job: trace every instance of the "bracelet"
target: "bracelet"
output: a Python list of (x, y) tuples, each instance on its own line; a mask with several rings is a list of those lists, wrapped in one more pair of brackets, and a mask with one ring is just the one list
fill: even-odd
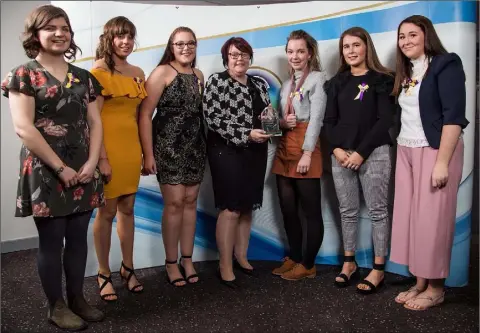
[(63, 172), (66, 166), (64, 163), (62, 166), (58, 168), (55, 172), (55, 175), (58, 176)]

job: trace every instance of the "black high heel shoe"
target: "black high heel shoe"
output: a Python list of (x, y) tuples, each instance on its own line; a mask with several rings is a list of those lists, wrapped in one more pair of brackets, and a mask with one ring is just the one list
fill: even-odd
[[(369, 281), (364, 279), (360, 281), (357, 285), (357, 292), (361, 294), (367, 295), (375, 293), (384, 285), (385, 279), (385, 275), (376, 287), (374, 284)], [(374, 263), (373, 265), (373, 269), (376, 270), (380, 271), (384, 271), (385, 265), (386, 264), (378, 264)], [(359, 289), (358, 286), (359, 284), (363, 284), (367, 285), (370, 289)]]
[[(130, 280), (135, 274), (133, 269), (128, 267), (124, 265), (123, 261), (122, 261), (120, 270), (120, 274), (121, 278), (124, 283), (126, 288), (129, 292), (138, 294), (139, 293), (143, 292), (143, 288), (141, 289), (138, 288), (143, 287), (142, 283), (141, 285), (140, 283), (131, 288), (127, 287)], [(121, 271), (123, 267), (124, 271), (128, 273), (128, 276), (125, 278)]]
[(228, 287), (232, 289), (237, 289), (241, 287), (237, 284), (236, 279), (230, 281), (226, 280), (223, 279), (220, 270), (220, 269), (218, 266), (217, 273), (217, 277), (220, 279), (221, 283)]
[(192, 256), (186, 256), (182, 255), (180, 259), (178, 264), (181, 274), (185, 277), (186, 281), (190, 284), (194, 284), (199, 282), (199, 279), (195, 282), (191, 282), (190, 280), (196, 277), (197, 278), (199, 278), (199, 275), (197, 274), (193, 274), (187, 277), (186, 278), (186, 273), (185, 269), (181, 263), (182, 259), (182, 258), (187, 259), (192, 258)]
[(250, 276), (254, 277), (258, 277), (259, 275), (256, 269), (249, 269), (242, 266), (240, 264), (235, 258), (233, 261), (234, 268), (238, 269), (243, 273)]
[(345, 281), (339, 281), (335, 280), (334, 285), (339, 288), (344, 288), (350, 285), (352, 281), (357, 280), (361, 277), (360, 276), (359, 267), (355, 259), (355, 256), (344, 256), (344, 262), (354, 262), (356, 267), (355, 271), (351, 274), (349, 278), (345, 273), (340, 273), (337, 277), (341, 278)]
[[(117, 301), (118, 300), (118, 296), (115, 292), (113, 293), (101, 294), (102, 290), (106, 287), (107, 284), (111, 284), (113, 288), (113, 283), (111, 277), (111, 273), (108, 277), (98, 272), (97, 279), (97, 286), (98, 284), (98, 279), (100, 278), (104, 280), (99, 289), (100, 296), (102, 300), (108, 303), (112, 303)], [(112, 296), (116, 297), (112, 299), (106, 299), (111, 296)]]
[(168, 283), (175, 287), (184, 287), (185, 285), (186, 284), (181, 285), (177, 285), (176, 283), (186, 281), (183, 277), (181, 278), (176, 279), (172, 281), (169, 276), (167, 269), (167, 264), (178, 264), (176, 259), (173, 261), (165, 260), (166, 280), (167, 278)]

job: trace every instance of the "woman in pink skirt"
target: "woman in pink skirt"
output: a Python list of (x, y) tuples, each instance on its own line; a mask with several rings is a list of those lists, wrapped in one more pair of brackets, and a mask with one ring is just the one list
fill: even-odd
[(418, 15), (414, 15), (403, 20), (398, 27), (397, 64), (394, 92), (401, 107), (400, 118), (401, 129), (397, 139), (398, 145), (396, 170), (391, 252), (390, 261), (409, 266), (409, 270), (417, 279), (416, 285), (398, 295), (395, 301), (412, 310), (424, 310), (442, 303), (444, 299), (444, 280), (448, 277), (454, 233), (458, 188), (461, 180), (463, 164), (463, 147), (462, 131), (469, 123), (465, 117), (466, 96), (465, 76), (461, 60), (457, 54), (447, 52), (438, 37), (432, 23), (428, 18)]

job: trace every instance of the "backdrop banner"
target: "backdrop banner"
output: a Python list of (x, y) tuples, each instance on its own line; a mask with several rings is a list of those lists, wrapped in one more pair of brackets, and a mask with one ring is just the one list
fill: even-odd
[[(138, 28), (137, 49), (129, 58), (129, 62), (142, 68), (147, 76), (159, 62), (169, 35), (177, 26), (189, 26), (195, 31), (199, 40), (197, 55), (197, 66), (207, 78), (213, 73), (223, 70), (220, 52), (221, 45), (232, 36), (242, 36), (254, 47), (254, 60), (248, 74), (262, 76), (268, 83), (273, 106), (277, 107), (281, 83), (288, 78), (285, 45), (288, 34), (295, 29), (304, 29), (318, 41), (322, 65), (329, 78), (336, 72), (339, 64), (338, 45), (339, 37), (344, 30), (353, 26), (363, 27), (370, 33), (382, 64), (395, 69), (396, 30), (400, 21), (413, 14), (421, 14), (431, 19), (446, 49), (459, 55), (462, 59), (467, 79), (467, 117), (470, 123), (464, 134), (465, 152), (462, 182), (458, 192), (456, 223), (450, 275), (446, 282), (448, 286), (465, 286), (468, 280), (473, 179), (475, 91), (476, 2), (468, 1), (374, 2), (370, 1), (312, 2), (255, 6), (176, 6), (102, 1), (82, 2), (52, 1), (52, 3), (65, 9), (70, 17), (75, 35), (75, 41), (84, 51), (75, 64), (89, 70), (92, 66), (94, 53), (101, 30), (108, 19), (120, 15), (128, 17)], [(164, 203), (155, 176), (141, 178), (135, 206), (135, 236), (134, 257), (135, 269), (164, 265), (165, 255), (161, 233), (162, 229), (161, 219)], [(276, 140), (270, 146), (262, 210), (255, 211), (248, 256), (252, 260), (282, 260), (287, 245), (274, 177), (270, 172), (276, 147)], [(322, 191), (321, 201), (325, 230), (323, 243), (316, 259), (317, 264), (340, 265), (343, 253), (338, 205), (329, 165), (325, 165), (326, 171), (321, 181)], [(198, 217), (193, 261), (217, 260), (218, 256), (215, 239), (216, 216), (210, 171), (207, 166), (198, 201)], [(372, 267), (371, 223), (365, 206), (362, 202), (359, 224), (356, 259), (361, 267)], [(114, 225), (110, 262), (113, 272), (119, 269), (121, 261), (121, 251)], [(89, 253), (86, 276), (95, 275), (98, 268), (93, 240), (93, 227), (89, 233)], [(387, 261), (386, 271), (409, 276), (407, 267)]]

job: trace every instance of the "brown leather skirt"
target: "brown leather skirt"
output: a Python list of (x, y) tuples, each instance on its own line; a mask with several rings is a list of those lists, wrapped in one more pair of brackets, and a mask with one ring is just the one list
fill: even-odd
[(308, 125), (308, 122), (296, 123), (296, 127), (292, 130), (285, 131), (278, 146), (272, 168), (272, 173), (286, 177), (293, 178), (320, 178), (323, 172), (322, 161), (322, 156), (320, 146), (320, 139), (317, 141), (314, 152), (312, 152), (310, 168), (306, 174), (297, 173), (297, 166), (303, 154), (302, 148)]

